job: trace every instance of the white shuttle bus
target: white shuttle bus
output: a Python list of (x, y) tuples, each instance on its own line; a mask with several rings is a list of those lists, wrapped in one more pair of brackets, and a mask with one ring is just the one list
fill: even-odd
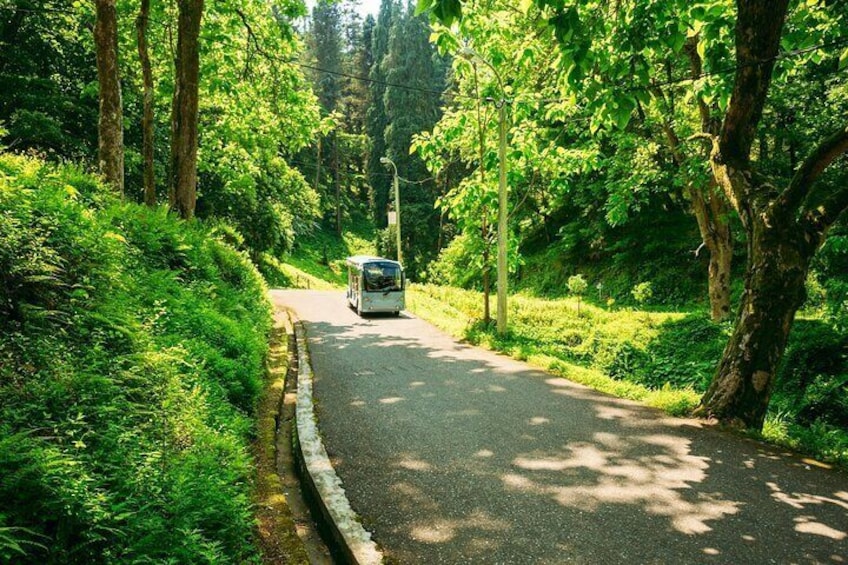
[(346, 263), (348, 267), (348, 278), (347, 299), (349, 304), (360, 316), (366, 313), (391, 313), (398, 316), (405, 306), (404, 275), (401, 263), (380, 257), (366, 256), (353, 256), (347, 258)]

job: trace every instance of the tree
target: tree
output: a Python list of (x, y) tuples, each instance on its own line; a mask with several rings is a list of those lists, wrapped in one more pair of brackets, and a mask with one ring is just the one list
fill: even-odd
[[(683, 50), (688, 37), (699, 36), (696, 52), (712, 53), (711, 74), (703, 73), (691, 84), (700, 109), (715, 100), (720, 129), (711, 125), (690, 137), (708, 140), (710, 173), (741, 220), (746, 237), (747, 257), (743, 294), (735, 326), (710, 387), (702, 401), (700, 414), (715, 416), (723, 422), (757, 429), (762, 426), (776, 373), (796, 313), (805, 297), (805, 283), (813, 256), (825, 240), (829, 228), (848, 210), (848, 185), (843, 171), (832, 171), (848, 150), (848, 124), (805, 114), (817, 127), (807, 158), (797, 160), (791, 144), (789, 173), (780, 176), (769, 155), (769, 141), (760, 129), (770, 92), (774, 91), (776, 77), (785, 89), (805, 63), (832, 72), (845, 63), (811, 43), (809, 30), (815, 30), (814, 39), (845, 36), (846, 13), (838, 3), (810, 2), (800, 4), (788, 17), (788, 0), (737, 0), (735, 14), (725, 2), (621, 2), (609, 6), (589, 0), (566, 5), (554, 0), (535, 0), (535, 4), (553, 30), (560, 48), (561, 70), (575, 93), (585, 95), (591, 115), (590, 129), (593, 133), (609, 126), (625, 127), (650, 101), (651, 75), (652, 61), (662, 63)], [(456, 0), (422, 0), (423, 7), (434, 5), (444, 21), (460, 17), (461, 3)], [(790, 70), (774, 73), (781, 46), (797, 59)], [(714, 63), (735, 56), (736, 66), (730, 74)], [(844, 79), (832, 86), (834, 100), (844, 91)], [(778, 147), (786, 135), (772, 134)], [(630, 84), (626, 90), (615, 85), (621, 79)], [(732, 26), (732, 46), (724, 40)], [(666, 84), (676, 84), (679, 79), (671, 75)]]
[(171, 207), (185, 219), (190, 219), (194, 215), (197, 197), (197, 170), (199, 90), (199, 35), (204, 0), (179, 0), (178, 37), (175, 64), (175, 84), (172, 111), (171, 163), (169, 197)]
[(33, 149), (44, 155), (66, 159), (86, 160), (96, 165), (98, 142), (97, 138), (98, 98), (96, 89), (92, 92), (91, 85), (97, 85), (97, 74), (91, 29), (95, 8), (94, 3), (84, 3), (84, 10), (69, 11), (65, 0), (43, 0), (35, 7), (31, 0), (5, 1), (0, 9), (0, 120), (8, 131), (1, 143), (18, 151)]
[(99, 92), (98, 160), (99, 168), (108, 183), (117, 191), (122, 193), (124, 188), (124, 173), (123, 118), (118, 61), (118, 30), (115, 0), (96, 0), (96, 17), (94, 31)]
[(386, 155), (396, 164), (400, 176), (411, 182), (404, 182), (406, 189), (401, 188), (401, 204), (404, 220), (404, 245), (410, 248), (403, 253), (410, 273), (421, 270), (438, 251), (438, 216), (434, 211), (436, 185), (429, 176), (426, 166), (419, 156), (410, 152), (414, 135), (433, 127), (441, 114), (439, 93), (444, 89), (444, 69), (434, 64), (435, 52), (429, 41), (430, 29), (424, 17), (414, 15), (413, 4), (406, 10), (396, 19), (390, 33), (388, 51), (381, 64), (387, 84), (383, 98), (387, 125), (383, 134)]
[(143, 85), (143, 116), (142, 121), (143, 145), (142, 149), (143, 167), (144, 202), (149, 206), (155, 206), (156, 202), (155, 176), (154, 169), (154, 115), (153, 111), (154, 95), (154, 89), (151, 65), (147, 42), (147, 33), (149, 24), (150, 8), (150, 0), (141, 0), (140, 10), (136, 21), (138, 52), (142, 69)]
[(828, 229), (848, 210), (848, 186), (818, 182), (828, 167), (848, 152), (848, 122), (822, 138), (800, 164), (789, 181), (779, 188), (761, 172), (751, 155), (773, 78), (774, 68), (787, 15), (788, 0), (737, 0), (736, 43), (736, 69), (732, 94), (719, 135), (710, 137), (710, 165), (719, 184), (738, 213), (746, 232), (748, 253), (743, 296), (735, 327), (712, 382), (702, 401), (700, 413), (713, 416), (726, 423), (758, 429), (762, 427), (775, 377), (796, 312), (805, 299), (805, 284), (813, 256), (825, 240)]
[(387, 227), (387, 210), (391, 181), (380, 161), (381, 158), (386, 156), (384, 135), (387, 124), (384, 101), (386, 76), (382, 61), (388, 52), (389, 44), (389, 36), (393, 20), (399, 8), (395, 0), (382, 0), (376, 23), (372, 33), (372, 45), (371, 49), (372, 63), (370, 69), (369, 102), (366, 118), (365, 132), (371, 143), (366, 167), (371, 193), (370, 199), (373, 217), (378, 227)]
[[(706, 172), (703, 152), (691, 151), (684, 142), (693, 128), (710, 131), (716, 128), (716, 102), (706, 103), (700, 91), (681, 96), (675, 84), (682, 75), (700, 79), (702, 54), (713, 55), (697, 33), (687, 38), (685, 27), (681, 33), (673, 2), (659, 2), (649, 5), (627, 2), (611, 5), (594, 2), (573, 3), (567, 7), (541, 0), (534, 5), (525, 3), (521, 10), (507, 10), (488, 2), (470, 2), (458, 29), (469, 44), (487, 40), (483, 51), (493, 52), (508, 76), (514, 97), (530, 98), (544, 91), (552, 99), (524, 117), (549, 130), (557, 128), (562, 110), (570, 107), (568, 119), (586, 119), (592, 135), (587, 144), (601, 153), (615, 152), (620, 136), (641, 137), (643, 145), (665, 143), (679, 175), (674, 184), (668, 183), (668, 192), (680, 190), (695, 218), (709, 256), (708, 281), (712, 319), (719, 320), (729, 316), (732, 249), (727, 203)], [(632, 183), (620, 182), (607, 192), (610, 225), (619, 225), (628, 218), (628, 205), (635, 210), (641, 202)], [(512, 27), (534, 25), (541, 19), (550, 21), (560, 41), (558, 58), (550, 52), (550, 37), (515, 34)], [(586, 174), (586, 165), (567, 165), (555, 174)], [(552, 137), (549, 145), (571, 149), (562, 135)], [(436, 12), (450, 14), (453, 7), (437, 3)], [(631, 158), (624, 153), (610, 158), (617, 163)], [(443, 40), (444, 47), (454, 52), (458, 48)], [(529, 60), (533, 66), (529, 70), (522, 67)], [(638, 124), (627, 129), (632, 117)], [(704, 35), (716, 35), (708, 28)], [(607, 174), (598, 168), (593, 174)], [(664, 89), (658, 85), (672, 81)]]
[[(340, 104), (345, 85), (342, 75), (343, 49), (343, 34), (342, 7), (339, 3), (326, 0), (320, 0), (313, 6), (310, 31), (311, 51), (316, 67), (313, 80), (316, 93), (324, 115), (331, 116), (336, 112)], [(342, 233), (342, 198), (340, 178), (340, 157), (336, 129), (332, 129), (326, 140), (319, 138), (317, 142), (316, 171), (316, 190), (320, 190), (321, 169), (323, 164), (323, 159), (329, 159), (329, 170), (331, 174), (332, 196), (329, 190), (323, 193), (324, 204), (327, 205), (327, 212), (332, 214), (334, 227), (338, 235)]]

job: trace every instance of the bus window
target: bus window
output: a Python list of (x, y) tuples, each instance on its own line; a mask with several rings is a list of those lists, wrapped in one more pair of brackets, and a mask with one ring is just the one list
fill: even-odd
[(403, 290), (402, 283), (401, 269), (397, 265), (390, 263), (369, 263), (364, 266), (363, 271), (365, 287), (364, 291), (371, 292), (381, 292), (398, 291)]

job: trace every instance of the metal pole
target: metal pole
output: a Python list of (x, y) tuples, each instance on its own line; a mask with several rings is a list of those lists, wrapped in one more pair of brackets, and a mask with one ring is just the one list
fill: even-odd
[(398, 176), (396, 167), (395, 165), (393, 179), (395, 200), (396, 216), (397, 258), (398, 262), (402, 264), (401, 235), (401, 212), (400, 207), (399, 184)]
[(505, 334), (507, 327), (507, 250), (508, 244), (507, 221), (507, 194), (506, 171), (506, 99), (501, 99), (499, 107), (499, 179), (498, 204), (498, 233), (497, 268), (497, 331), (499, 335)]

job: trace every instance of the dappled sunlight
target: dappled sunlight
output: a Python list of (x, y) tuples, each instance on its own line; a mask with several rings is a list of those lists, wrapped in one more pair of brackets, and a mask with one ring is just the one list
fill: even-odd
[(389, 397), (385, 398), (382, 398), (378, 400), (382, 404), (395, 404), (399, 402), (401, 402), (406, 399), (400, 397)]
[(821, 523), (811, 516), (800, 516), (794, 519), (796, 524), (795, 529), (797, 532), (816, 535), (830, 538), (836, 540), (841, 540), (846, 539), (846, 532), (837, 530)]
[(772, 492), (772, 496), (777, 500), (787, 504), (797, 509), (803, 509), (807, 506), (812, 505), (833, 504), (848, 511), (848, 500), (844, 497), (845, 493), (836, 493), (835, 498), (816, 495), (794, 493), (790, 495), (782, 491), (776, 483), (768, 481), (767, 485)]
[(428, 471), (432, 469), (432, 467), (428, 462), (418, 459), (411, 457), (403, 457), (395, 466), (405, 469), (413, 471)]
[[(846, 482), (809, 462), (725, 433), (704, 422), (673, 418), (630, 400), (611, 397), (491, 353), (459, 345), (414, 320), (391, 321), (391, 328), (375, 318), (367, 326), (353, 327), (328, 316), (309, 325), (319, 411), (326, 440), (339, 464), (337, 470), (352, 503), (394, 562), (555, 563), (583, 560), (588, 563), (705, 562), (738, 563), (771, 561), (844, 563), (836, 557), (846, 555), (848, 503)], [(794, 483), (783, 479), (795, 472)]]
[(598, 406), (597, 413), (598, 417), (602, 419), (632, 419), (634, 415), (633, 411), (625, 408), (612, 406)]
[[(463, 530), (483, 531), (493, 533), (510, 531), (511, 523), (493, 517), (487, 513), (480, 510), (476, 510), (461, 518), (449, 519), (442, 519), (412, 524), (411, 535), (415, 540), (427, 543), (442, 543), (452, 540)], [(484, 549), (488, 549), (490, 545), (489, 538), (482, 545)], [(478, 545), (485, 540), (478, 540)]]
[(478, 416), (482, 413), (477, 409), (464, 409), (466, 410), (452, 411), (446, 412), (445, 415), (447, 417), (457, 417), (455, 416), (464, 417), (471, 417)]
[[(768, 482), (767, 485), (771, 492), (774, 499), (791, 507), (798, 510), (804, 510), (811, 506), (834, 505), (848, 512), (848, 496), (843, 492), (836, 492), (833, 497), (800, 493), (794, 493), (790, 494), (782, 491), (778, 484), (774, 482)], [(848, 538), (848, 520), (844, 520), (839, 524), (828, 525), (823, 523), (817, 517), (805, 514), (795, 517), (795, 531), (802, 533), (820, 536), (840, 541)]]
[[(644, 508), (648, 513), (669, 518), (674, 529), (684, 534), (699, 534), (713, 530), (707, 523), (738, 512), (740, 504), (709, 493), (685, 496), (683, 492), (706, 479), (709, 466), (707, 458), (691, 455), (689, 442), (683, 438), (660, 434), (632, 437), (623, 440), (605, 432), (594, 436), (598, 443), (574, 443), (567, 446), (562, 456), (524, 456), (513, 459), (513, 466), (531, 473), (527, 476), (511, 473), (501, 477), (506, 487), (552, 497), (561, 505), (586, 510), (597, 510), (601, 504), (635, 504)], [(536, 472), (549, 472), (543, 476), (535, 476)], [(592, 471), (594, 475), (587, 475), (585, 471)]]

